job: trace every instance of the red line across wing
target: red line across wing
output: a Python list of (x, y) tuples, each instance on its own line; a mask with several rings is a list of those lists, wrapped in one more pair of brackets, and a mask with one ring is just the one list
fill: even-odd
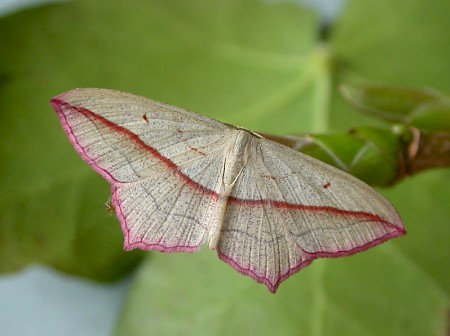
[[(180, 171), (178, 166), (168, 158), (165, 157), (154, 148), (150, 146), (143, 141), (135, 134), (129, 130), (110, 121), (87, 109), (81, 107), (73, 106), (68, 103), (57, 98), (51, 101), (60, 116), (64, 119), (65, 129), (68, 133), (72, 142), (78, 149), (83, 151), (83, 158), (89, 158), (84, 149), (78, 142), (66, 120), (65, 114), (62, 110), (63, 107), (79, 113), (89, 119), (98, 121), (102, 123), (113, 131), (121, 134), (127, 137), (158, 160), (162, 162), (179, 177), (194, 189), (212, 197), (217, 200), (220, 194), (194, 181)], [(344, 210), (328, 206), (315, 206), (291, 203), (280, 201), (257, 200), (241, 199), (233, 197), (229, 197), (228, 202), (250, 206), (254, 206), (269, 205), (275, 208), (281, 208), (290, 209), (308, 212), (327, 212), (340, 216), (358, 218), (381, 223), (396, 230), (400, 233), (404, 233), (401, 228), (385, 220), (377, 215), (361, 211)], [(110, 174), (100, 167), (92, 160), (87, 162), (103, 176), (107, 173), (114, 181)]]

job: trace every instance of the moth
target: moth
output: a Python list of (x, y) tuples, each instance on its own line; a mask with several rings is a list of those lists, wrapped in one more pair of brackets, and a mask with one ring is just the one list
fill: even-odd
[(346, 173), (311, 157), (267, 139), (256, 133), (172, 106), (128, 93), (104, 89), (75, 89), (53, 98), (51, 102), (71, 143), (82, 158), (112, 185), (112, 206), (121, 224), (125, 250), (139, 249), (166, 252), (197, 252), (204, 242), (224, 261), (240, 272), (267, 286), (271, 292), (275, 292), (280, 283), (318, 258), (348, 256), (407, 233), (398, 214), (388, 201), (366, 184)]

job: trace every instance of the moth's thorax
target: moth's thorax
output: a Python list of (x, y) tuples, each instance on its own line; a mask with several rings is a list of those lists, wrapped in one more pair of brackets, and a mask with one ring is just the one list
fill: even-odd
[(236, 131), (237, 133), (231, 151), (234, 158), (237, 164), (241, 164), (245, 165), (247, 163), (251, 156), (252, 142), (255, 138), (253, 134), (249, 131), (245, 129), (237, 129)]
[(249, 162), (251, 159), (251, 153), (253, 146), (252, 141), (256, 140), (255, 136), (250, 132), (244, 129), (236, 128), (230, 132), (229, 136), (224, 141), (225, 156), (219, 182), (220, 186), (219, 196), (216, 204), (217, 208), (211, 221), (209, 227), (208, 242), (210, 249), (216, 249), (219, 241), (225, 214), (226, 204), (235, 184), (244, 168)]
[(233, 184), (244, 166), (248, 164), (252, 156), (251, 152), (254, 147), (251, 142), (257, 139), (248, 131), (244, 129), (235, 129), (225, 143), (226, 152), (223, 175), (223, 183), (226, 188)]

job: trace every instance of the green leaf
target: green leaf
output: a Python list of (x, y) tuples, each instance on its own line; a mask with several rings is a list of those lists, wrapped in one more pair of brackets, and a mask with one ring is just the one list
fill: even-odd
[[(431, 1), (419, 0), (378, 1), (366, 0), (357, 1), (353, 0), (348, 2), (331, 35), (332, 48), (337, 71), (337, 83), (364, 83), (417, 88), (430, 88), (445, 92), (449, 89), (449, 77), (444, 75), (449, 68), (450, 52), (448, 45), (448, 36), (445, 32), (449, 26), (447, 17), (450, 9), (450, 3), (445, 0), (435, 0)], [(333, 102), (334, 107), (341, 110), (342, 114), (333, 114), (331, 121), (334, 126), (341, 129), (346, 129), (350, 123), (357, 120), (366, 124), (374, 124), (375, 120), (362, 115), (355, 116), (337, 93)]]
[[(346, 129), (375, 122), (350, 110), (332, 85), (343, 80), (377, 81), (397, 85), (427, 86), (442, 90), (450, 86), (449, 69), (447, 1), (396, 1), (350, 1), (328, 48), (317, 47), (318, 23), (316, 16), (292, 4), (270, 4), (253, 0), (221, 1), (217, 0), (133, 1), (115, 3), (84, 0), (20, 13), (0, 21), (0, 83), (0, 266), (3, 271), (15, 269), (33, 262), (45, 263), (66, 271), (100, 279), (113, 279), (128, 271), (136, 262), (139, 255), (123, 252), (119, 222), (105, 212), (104, 205), (109, 193), (107, 184), (84, 163), (70, 146), (48, 101), (53, 96), (76, 87), (104, 87), (128, 91), (179, 106), (257, 131), (284, 134)], [(281, 286), (276, 295), (221, 262), (208, 249), (193, 255), (148, 253), (118, 327), (118, 334), (220, 334), (351, 335), (437, 335), (445, 333), (448, 304), (448, 244), (443, 240), (448, 237), (449, 199), (448, 170), (416, 177), (389, 191), (389, 199), (398, 206), (409, 232), (407, 236), (351, 258), (317, 261)]]
[(175, 335), (187, 333), (197, 335), (342, 335), (438, 335), (446, 327), (441, 315), (446, 309), (445, 294), (437, 287), (436, 283), (393, 245), (388, 244), (352, 257), (332, 260), (319, 260), (286, 281), (275, 294), (270, 294), (264, 286), (258, 285), (249, 277), (243, 277), (226, 264), (217, 260), (215, 253), (205, 248), (194, 256), (189, 254), (177, 255), (157, 254), (146, 260), (137, 276), (129, 300), (119, 324), (117, 335)]
[(333, 47), (338, 63), (343, 66), (345, 77), (350, 78), (410, 87), (429, 87), (441, 91), (448, 90), (448, 76), (443, 75), (450, 57), (450, 49), (448, 45), (448, 37), (445, 33), (448, 27), (448, 16), (450, 5), (447, 0), (439, 0), (427, 1), (423, 0), (373, 1), (369, 0), (357, 1), (353, 0), (349, 2), (332, 35)]

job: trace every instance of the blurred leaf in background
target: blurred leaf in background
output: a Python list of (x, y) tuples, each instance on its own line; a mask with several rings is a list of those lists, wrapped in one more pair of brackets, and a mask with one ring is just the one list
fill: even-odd
[(116, 218), (107, 214), (103, 205), (109, 193), (107, 184), (80, 159), (67, 140), (48, 101), (53, 96), (76, 87), (104, 87), (130, 92), (166, 102), (257, 131), (281, 134), (342, 130), (361, 125), (381, 125), (379, 121), (355, 113), (345, 104), (335, 87), (342, 82), (382, 82), (400, 86), (413, 85), (445, 91), (450, 87), (450, 49), (448, 41), (448, 18), (450, 4), (447, 0), (349, 1), (342, 15), (326, 41), (319, 41), (319, 21), (312, 12), (294, 4), (274, 4), (254, 0), (212, 1), (161, 0), (117, 2), (80, 0), (66, 4), (47, 6), (19, 13), (0, 20), (0, 208), (0, 270), (7, 272), (35, 263), (44, 263), (65, 271), (101, 280), (114, 280), (127, 273), (146, 255), (118, 326), (118, 335), (228, 334), (267, 335), (443, 335), (447, 327), (449, 276), (449, 170), (428, 172), (405, 181), (394, 188), (382, 191), (398, 209), (408, 230), (407, 236), (351, 258), (318, 261), (288, 281), (273, 295), (249, 278), (241, 276), (206, 249), (195, 255), (123, 252), (120, 226)]

